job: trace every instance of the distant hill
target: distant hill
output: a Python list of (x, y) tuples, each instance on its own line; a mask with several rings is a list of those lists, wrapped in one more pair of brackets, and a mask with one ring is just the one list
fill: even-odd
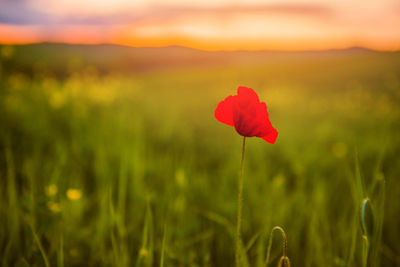
[(138, 48), (126, 46), (106, 44), (96, 45), (76, 45), (52, 43), (39, 43), (41, 44), (18, 45), (13, 46), (14, 51), (9, 59), (2, 59), (3, 70), (8, 71), (17, 70), (27, 72), (33, 72), (37, 68), (44, 68), (60, 75), (66, 74), (69, 69), (78, 69), (90, 66), (96, 68), (100, 73), (115, 72), (138, 72), (180, 68), (196, 68), (238, 65), (264, 65), (288, 63), (296, 63), (326, 60), (337, 58), (353, 56), (357, 57), (375, 54), (399, 54), (399, 52), (379, 52), (357, 47), (341, 50), (287, 52), (277, 51), (206, 51), (177, 46), (154, 48)]

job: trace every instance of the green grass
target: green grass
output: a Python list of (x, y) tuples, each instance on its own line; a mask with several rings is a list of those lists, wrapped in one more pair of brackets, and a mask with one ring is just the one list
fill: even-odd
[[(399, 266), (400, 162), (400, 53), (323, 53), (317, 57), (287, 55), (255, 62), (244, 60), (229, 64), (163, 67), (138, 71), (101, 63), (102, 72), (97, 69), (96, 61), (74, 69), (62, 58), (57, 61), (57, 72), (50, 63), (45, 67), (20, 47), (15, 55), (1, 58), (0, 86), (0, 266), (234, 266), (237, 185), (242, 139), (233, 128), (217, 122), (213, 113), (218, 102), (236, 91), (238, 85), (253, 87), (268, 106), (271, 122), (279, 130), (278, 143), (271, 145), (258, 138), (247, 139), (244, 172), (244, 192), (242, 232), (244, 260), (249, 266), (264, 266), (271, 229), (277, 225), (286, 231), (288, 247), (287, 253), (293, 266)], [(282, 239), (274, 237), (268, 266), (276, 266), (282, 254)], [(44, 58), (52, 58), (54, 51), (43, 50)]]

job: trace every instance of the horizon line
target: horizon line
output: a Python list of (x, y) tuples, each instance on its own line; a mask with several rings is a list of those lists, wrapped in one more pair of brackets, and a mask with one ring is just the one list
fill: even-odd
[(174, 48), (172, 47), (190, 49), (199, 51), (210, 52), (331, 52), (336, 51), (357, 50), (355, 49), (363, 50), (371, 52), (375, 52), (392, 53), (400, 52), (400, 49), (390, 50), (392, 49), (381, 49), (371, 48), (364, 46), (350, 46), (338, 48), (307, 49), (274, 49), (270, 48), (260, 49), (245, 49), (247, 48), (239, 49), (210, 49), (202, 48), (194, 46), (180, 45), (179, 44), (173, 45), (141, 46), (137, 46), (126, 44), (108, 42), (100, 43), (86, 43), (72, 42), (74, 43), (66, 42), (53, 42), (49, 41), (37, 42), (4, 42), (0, 41), (0, 46), (17, 46), (40, 45), (49, 44), (56, 45), (79, 46), (103, 46), (107, 45), (112, 46), (116, 46), (130, 48)]

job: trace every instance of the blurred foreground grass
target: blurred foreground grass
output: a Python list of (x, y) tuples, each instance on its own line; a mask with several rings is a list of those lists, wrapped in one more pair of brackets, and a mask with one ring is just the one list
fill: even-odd
[[(263, 61), (240, 60), (232, 64), (220, 59), (220, 64), (190, 64), (190, 57), (181, 61), (188, 65), (159, 68), (146, 65), (146, 71), (136, 68), (117, 69), (114, 65), (100, 70), (96, 63), (85, 65), (74, 64), (73, 53), (57, 60), (57, 66), (42, 64), (40, 58), (60, 57), (64, 48), (31, 53), (20, 48), (2, 47), (0, 79), (0, 263), (5, 266), (159, 266), (162, 252), (165, 266), (232, 266), (234, 261), (234, 228), (236, 215), (237, 173), (239, 169), (241, 138), (233, 129), (215, 121), (213, 113), (218, 102), (235, 92), (238, 85), (253, 87), (268, 106), (271, 122), (279, 131), (278, 141), (273, 146), (258, 138), (249, 139), (245, 158), (243, 237), (250, 266), (263, 266), (269, 233), (276, 224), (285, 228), (288, 238), (288, 255), (295, 266), (400, 266), (400, 202), (400, 54), (346, 51), (312, 57), (290, 54)], [(274, 238), (270, 266), (275, 266), (281, 252), (280, 239)], [(363, 203), (373, 210), (362, 216)]]

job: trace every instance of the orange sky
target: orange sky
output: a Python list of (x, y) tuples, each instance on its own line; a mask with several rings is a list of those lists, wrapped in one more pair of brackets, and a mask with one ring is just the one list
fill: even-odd
[(211, 50), (253, 49), (294, 50), (314, 50), (340, 48), (359, 46), (381, 50), (400, 50), (400, 0), (221, 0), (112, 0), (0, 0), (0, 43), (64, 42), (69, 43), (112, 43), (136, 46), (155, 46), (180, 45)]

